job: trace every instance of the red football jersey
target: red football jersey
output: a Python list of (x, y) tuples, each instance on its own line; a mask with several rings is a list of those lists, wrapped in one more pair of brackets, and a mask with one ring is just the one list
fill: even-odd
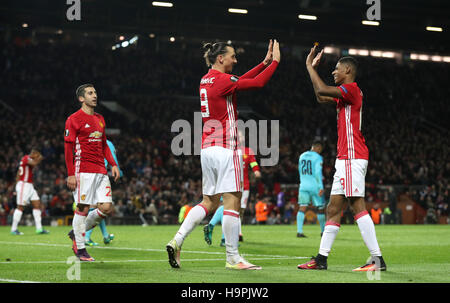
[(362, 117), (362, 102), (363, 94), (356, 82), (344, 84), (338, 87), (342, 94), (342, 98), (336, 98), (334, 99), (337, 103), (336, 107), (337, 111), (337, 127), (338, 133), (337, 156), (338, 159), (363, 159), (368, 160), (369, 156), (369, 152), (361, 131)]
[(32, 159), (29, 155), (25, 155), (21, 160), (19, 166), (19, 181), (21, 181), (31, 183), (33, 182), (33, 167), (28, 164), (28, 162), (31, 158)]
[(221, 146), (228, 149), (237, 150), (237, 115), (236, 92), (240, 90), (248, 90), (263, 87), (269, 80), (278, 66), (278, 62), (274, 61), (267, 67), (262, 63), (240, 77), (218, 71), (214, 69), (210, 69), (207, 74), (202, 77), (199, 89), (203, 126), (202, 145), (202, 149), (212, 146)]
[(210, 69), (208, 73), (201, 79), (200, 88), (201, 110), (203, 123), (202, 148), (213, 146), (221, 146), (225, 148), (237, 150), (237, 123), (236, 97), (235, 90), (238, 77), (212, 69)]
[(249, 181), (249, 167), (252, 168), (253, 172), (258, 171), (259, 171), (259, 167), (252, 149), (248, 147), (243, 147), (245, 148), (241, 148), (242, 152), (244, 171), (244, 190), (249, 190), (250, 186)]
[(86, 114), (81, 108), (66, 120), (65, 131), (65, 142), (75, 143), (75, 155), (74, 159), (75, 169), (75, 173), (98, 173), (105, 174), (107, 173), (104, 162), (104, 148), (106, 148), (105, 122), (103, 116), (97, 113), (92, 115)]

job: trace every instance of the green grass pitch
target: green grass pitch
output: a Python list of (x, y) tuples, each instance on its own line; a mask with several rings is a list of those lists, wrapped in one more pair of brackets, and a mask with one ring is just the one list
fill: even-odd
[(66, 272), (72, 273), (69, 277), (74, 277), (73, 263), (67, 264), (68, 258), (73, 256), (67, 232), (72, 228), (68, 226), (54, 227), (45, 227), (50, 231), (50, 235), (36, 235), (33, 227), (20, 226), (19, 230), (25, 233), (21, 236), (10, 235), (10, 226), (0, 226), (0, 282), (15, 282), (24, 281), (62, 283), (200, 283), (375, 283), (450, 283), (450, 225), (384, 225), (376, 226), (378, 240), (388, 267), (388, 271), (370, 276), (365, 273), (352, 272), (353, 269), (364, 264), (369, 255), (356, 225), (342, 225), (328, 260), (328, 271), (301, 271), (297, 269), (297, 264), (303, 263), (317, 253), (320, 241), (320, 230), (318, 225), (305, 225), (304, 232), (309, 238), (296, 238), (296, 225), (259, 226), (243, 225), (244, 242), (240, 244), (240, 251), (250, 262), (263, 266), (261, 271), (231, 271), (225, 269), (225, 248), (219, 246), (221, 234), (221, 226), (216, 226), (213, 235), (213, 243), (210, 247), (204, 242), (202, 226), (198, 226), (185, 241), (181, 255), (181, 269), (172, 269), (168, 263), (165, 246), (179, 228), (174, 225), (167, 226), (107, 226), (109, 232), (115, 234), (115, 240), (109, 245), (103, 244), (100, 230), (93, 230), (92, 239), (99, 243), (99, 247), (88, 247), (88, 251), (97, 261), (90, 263), (80, 263), (79, 280), (69, 280)]

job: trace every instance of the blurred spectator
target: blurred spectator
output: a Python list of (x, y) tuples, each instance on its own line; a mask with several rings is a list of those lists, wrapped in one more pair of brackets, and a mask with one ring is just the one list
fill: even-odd
[(121, 199), (117, 201), (114, 206), (115, 210), (114, 212), (115, 216), (119, 217), (123, 217), (127, 215), (127, 208), (124, 204), (122, 199)]
[(63, 189), (57, 195), (53, 196), (52, 200), (50, 201), (49, 214), (51, 216), (62, 216), (69, 215), (73, 214), (72, 203), (69, 193), (67, 190)]
[(268, 218), (269, 210), (268, 211), (267, 203), (269, 199), (270, 198), (266, 197), (262, 200), (260, 200), (256, 203), (255, 207), (256, 223), (259, 224), (266, 224)]
[(295, 212), (295, 208), (294, 204), (290, 203), (289, 203), (285, 205), (283, 214), (282, 223), (285, 224), (291, 224), (293, 216), (294, 210)]
[(6, 225), (7, 223), (7, 212), (4, 207), (4, 203), (0, 203), (0, 225)]
[(176, 212), (174, 209), (172, 204), (169, 204), (165, 201), (163, 201), (162, 205), (161, 205), (159, 210), (160, 218), (160, 222), (164, 224), (176, 224), (177, 222)]
[(268, 225), (281, 224), (281, 218), (280, 214), (274, 213), (276, 212), (271, 212), (267, 220), (267, 223)]
[(379, 203), (375, 203), (373, 207), (370, 211), (370, 214), (372, 218), (373, 223), (376, 224), (380, 224), (381, 222), (382, 209), (380, 207)]
[[(62, 133), (65, 118), (80, 107), (74, 99), (74, 89), (84, 81), (86, 74), (96, 87), (100, 102), (96, 110), (104, 116), (110, 129), (119, 129), (121, 133), (113, 138), (124, 175), (120, 183), (114, 184), (113, 198), (121, 204), (115, 215), (140, 217), (145, 220), (146, 211), (157, 212), (162, 224), (176, 224), (182, 195), (189, 201), (195, 201), (201, 193), (201, 164), (198, 156), (175, 156), (171, 151), (171, 140), (177, 134), (170, 131), (173, 120), (184, 119), (193, 125), (193, 113), (200, 111), (197, 95), (199, 78), (206, 72), (198, 45), (190, 44), (183, 45), (183, 57), (179, 56), (181, 44), (161, 42), (158, 50), (141, 43), (136, 47), (111, 51), (100, 42), (84, 44), (40, 41), (37, 36), (33, 43), (17, 45), (3, 41), (0, 57), (0, 72), (2, 79), (2, 114), (0, 119), (0, 197), (6, 197), (10, 207), (3, 206), (5, 216), (9, 216), (14, 202), (13, 195), (18, 162), (25, 151), (38, 145), (46, 159), (35, 171), (35, 185), (48, 214), (70, 213), (60, 194), (65, 188), (66, 174)], [(389, 191), (388, 197), (379, 187), (384, 185), (420, 186), (415, 199), (425, 209), (436, 212), (436, 216), (448, 216), (450, 163), (448, 159), (450, 144), (444, 121), (449, 117), (447, 97), (450, 93), (446, 80), (450, 78), (450, 70), (446, 64), (430, 62), (407, 62), (399, 64), (392, 60), (359, 56), (358, 60), (362, 68), (357, 80), (364, 93), (364, 117), (376, 119), (378, 123), (363, 123), (362, 128), (370, 153), (370, 158), (366, 181), (367, 200), (380, 202), (387, 201), (397, 223), (401, 217), (396, 210), (396, 192)], [(241, 92), (238, 108), (246, 107), (252, 114), (243, 114), (238, 118), (249, 119), (254, 115), (280, 121), (280, 151), (278, 165), (260, 167), (265, 179), (253, 184), (251, 191), (278, 202), (275, 217), (280, 215), (285, 222), (286, 201), (297, 198), (283, 189), (282, 184), (298, 184), (297, 162), (300, 151), (308, 149), (312, 139), (320, 139), (324, 142), (323, 167), (325, 186), (331, 185), (336, 154), (336, 108), (317, 105), (311, 85), (297, 85), (310, 82), (304, 66), (304, 58), (298, 58), (286, 50), (281, 64), (268, 85), (259, 91)], [(245, 52), (239, 55), (240, 64), (236, 66), (235, 74), (241, 74), (256, 64), (264, 50), (253, 46), (245, 46)], [(319, 71), (328, 82), (332, 83), (330, 75), (337, 58), (326, 53)], [(134, 115), (136, 119), (130, 119), (103, 106), (101, 100), (115, 100)], [(251, 194), (246, 214), (254, 217), (257, 197)], [(385, 74), (396, 74), (395, 78), (385, 78)], [(68, 193), (68, 205), (73, 197)], [(353, 216), (348, 211), (350, 223)]]
[(427, 210), (425, 219), (425, 223), (428, 224), (436, 224), (437, 222), (437, 213), (435, 207), (434, 209), (434, 204), (431, 196), (427, 196), (426, 199), (426, 208)]
[(146, 216), (151, 215), (152, 220), (154, 224), (158, 224), (158, 211), (156, 205), (155, 199), (151, 199), (150, 204), (146, 206), (145, 211), (144, 211)]

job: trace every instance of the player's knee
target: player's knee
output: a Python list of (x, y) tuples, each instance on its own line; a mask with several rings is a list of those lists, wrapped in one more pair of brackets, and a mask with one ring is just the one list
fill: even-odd
[(204, 199), (203, 200), (199, 205), (202, 205), (208, 212), (209, 213), (213, 213), (219, 208), (220, 204), (220, 200)]
[(32, 201), (32, 205), (33, 209), (40, 209), (40, 201), (38, 200), (36, 201)]
[(78, 204), (77, 207), (77, 211), (85, 215), (87, 215), (89, 211), (89, 205), (82, 204)]
[(353, 197), (349, 199), (350, 203), (350, 209), (354, 215), (366, 210), (365, 202), (363, 197)]
[(324, 214), (325, 213), (325, 209), (323, 208), (318, 208), (317, 211), (318, 214)]
[(106, 215), (110, 215), (111, 211), (112, 213), (113, 206), (112, 208), (112, 203), (101, 203), (98, 208), (99, 208), (102, 213)]
[(339, 214), (340, 210), (336, 207), (331, 205), (328, 205), (326, 211), (327, 216), (330, 217), (334, 216), (338, 214)]

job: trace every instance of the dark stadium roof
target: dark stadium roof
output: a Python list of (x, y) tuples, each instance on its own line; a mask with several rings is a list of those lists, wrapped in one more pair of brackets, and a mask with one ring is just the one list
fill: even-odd
[[(366, 4), (366, 0), (303, 0), (281, 1), (253, 0), (227, 1), (223, 0), (185, 1), (173, 0), (174, 6), (170, 8), (152, 6), (152, 1), (85, 0), (81, 0), (81, 21), (67, 21), (65, 12), (69, 6), (65, 1), (43, 0), (7, 0), (0, 3), (0, 17), (7, 22), (2, 22), (2, 31), (7, 27), (14, 30), (21, 30), (21, 24), (25, 22), (30, 24), (30, 28), (60, 28), (65, 31), (76, 30), (87, 32), (99, 32), (167, 35), (182, 36), (186, 38), (225, 39), (244, 41), (264, 41), (273, 37), (290, 44), (311, 45), (314, 41), (345, 46), (424, 51), (450, 55), (449, 27), (450, 1), (434, 0), (381, 0), (381, 26), (362, 26), (361, 21), (366, 18), (366, 12), (371, 5)], [(247, 9), (249, 13), (244, 15), (227, 13), (230, 7)], [(317, 15), (317, 21), (299, 20), (298, 14)], [(443, 32), (430, 32), (425, 30), (425, 26), (437, 26), (443, 28)]]

